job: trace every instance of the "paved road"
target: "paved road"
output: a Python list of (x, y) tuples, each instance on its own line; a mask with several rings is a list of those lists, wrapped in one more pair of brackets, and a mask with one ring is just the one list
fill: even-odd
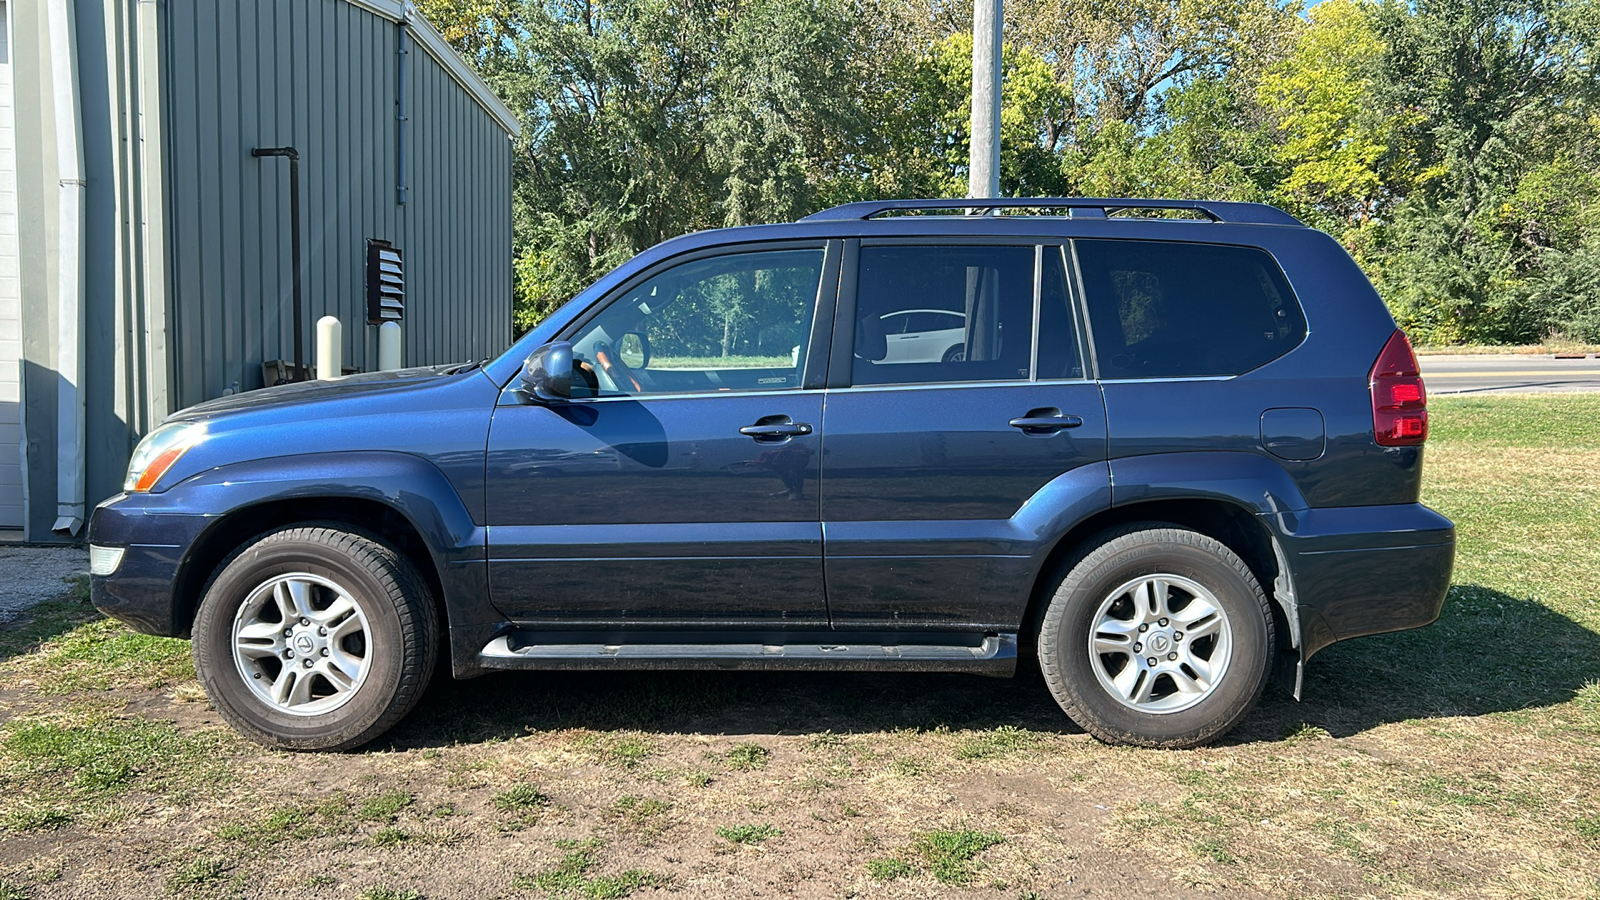
[(1600, 359), (1592, 357), (1580, 359), (1555, 359), (1550, 356), (1494, 355), (1423, 355), (1418, 358), (1429, 395), (1522, 392), (1579, 391), (1600, 391)]

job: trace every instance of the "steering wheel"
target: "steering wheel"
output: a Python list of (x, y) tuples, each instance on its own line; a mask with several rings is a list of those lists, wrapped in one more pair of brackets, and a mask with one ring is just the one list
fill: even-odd
[(634, 392), (642, 393), (644, 389), (631, 370), (621, 359), (618, 353), (607, 341), (597, 341), (594, 346), (594, 356), (600, 367), (620, 390), (624, 390), (627, 386), (631, 386)]

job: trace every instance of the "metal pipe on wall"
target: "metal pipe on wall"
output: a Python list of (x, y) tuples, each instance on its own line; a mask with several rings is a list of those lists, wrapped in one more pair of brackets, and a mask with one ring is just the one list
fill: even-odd
[(290, 165), (290, 189), (292, 290), (293, 318), (293, 352), (294, 370), (288, 381), (301, 381), (305, 373), (303, 349), (304, 318), (302, 284), (301, 211), (300, 207), (299, 154), (293, 146), (274, 148), (256, 148), (251, 151), (252, 157), (287, 157)]
[(86, 416), (84, 331), (86, 260), (83, 251), (86, 205), (73, 0), (49, 0), (45, 11), (49, 42), (55, 137), (58, 210), (56, 257), (57, 325), (56, 361), (57, 381), (57, 517), (51, 530), (66, 536), (75, 536), (85, 523), (85, 478)]
[(409, 118), (408, 97), (408, 58), (410, 51), (410, 32), (409, 19), (413, 9), (407, 4), (404, 16), (398, 23), (397, 78), (396, 129), (397, 177), (396, 192), (398, 205), (404, 206), (407, 201), (408, 185), (406, 137), (406, 126)]

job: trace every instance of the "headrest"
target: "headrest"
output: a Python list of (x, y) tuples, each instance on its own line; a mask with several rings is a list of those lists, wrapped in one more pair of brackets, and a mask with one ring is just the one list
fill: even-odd
[(870, 314), (858, 320), (855, 338), (855, 355), (869, 361), (879, 361), (887, 356), (886, 324), (878, 314)]

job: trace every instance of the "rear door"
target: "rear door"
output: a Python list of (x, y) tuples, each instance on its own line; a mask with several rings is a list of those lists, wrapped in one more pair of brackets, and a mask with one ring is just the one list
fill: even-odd
[[(1045, 533), (1063, 515), (1080, 515), (1109, 505), (1105, 415), (1098, 386), (1086, 377), (1084, 341), (1068, 285), (1063, 247), (1029, 242), (967, 242), (850, 242), (845, 255), (824, 419), (826, 438), (822, 469), (822, 506), (828, 603), (835, 628), (869, 630), (927, 629), (1017, 631)], [(952, 353), (891, 355), (884, 315), (905, 310), (931, 311), (963, 328), (951, 336)]]

